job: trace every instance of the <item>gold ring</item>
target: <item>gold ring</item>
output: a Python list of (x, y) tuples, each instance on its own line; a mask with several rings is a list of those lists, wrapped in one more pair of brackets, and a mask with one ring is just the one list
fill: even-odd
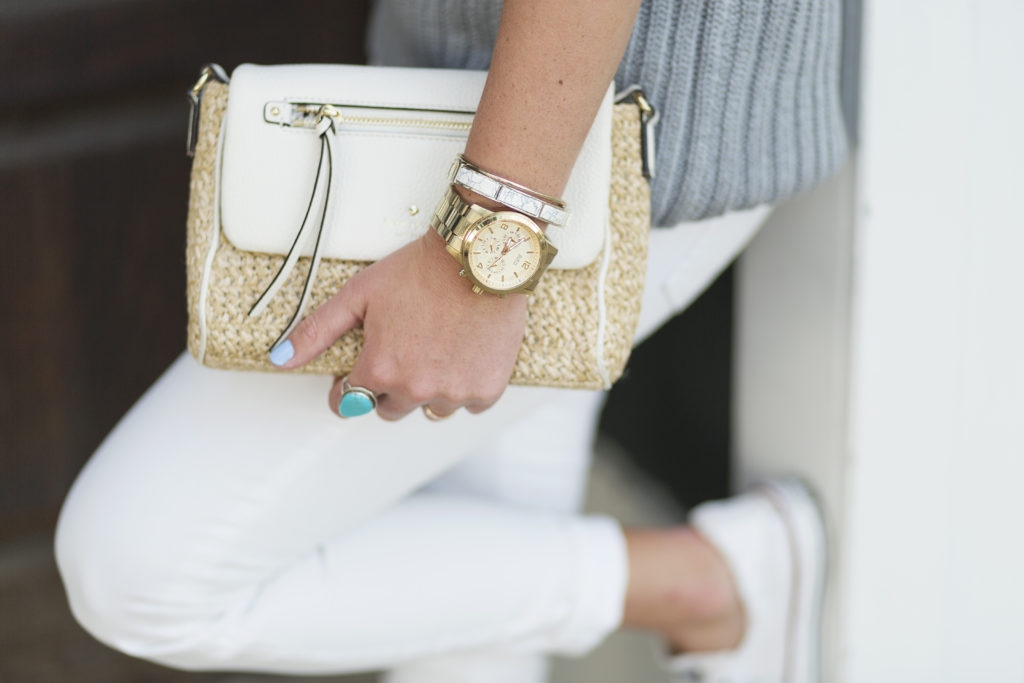
[(433, 411), (428, 405), (424, 404), (421, 408), (425, 416), (430, 420), (436, 422), (444, 420), (452, 416), (454, 413), (447, 415), (442, 416)]

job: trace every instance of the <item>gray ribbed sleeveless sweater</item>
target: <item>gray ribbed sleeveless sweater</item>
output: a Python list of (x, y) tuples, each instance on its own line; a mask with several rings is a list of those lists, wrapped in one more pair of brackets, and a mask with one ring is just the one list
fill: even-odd
[[(652, 184), (653, 217), (657, 225), (669, 225), (788, 198), (833, 174), (846, 155), (846, 139), (840, 102), (841, 0), (644, 0), (627, 51), (615, 77), (617, 88), (640, 83), (662, 115), (657, 132), (658, 168)], [(369, 38), (371, 57), (399, 65), (483, 69), (488, 67), (501, 10), (501, 0), (378, 0)]]

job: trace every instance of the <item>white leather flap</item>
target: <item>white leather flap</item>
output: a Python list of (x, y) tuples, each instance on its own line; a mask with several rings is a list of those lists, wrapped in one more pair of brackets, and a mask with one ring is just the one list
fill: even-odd
[[(337, 207), (324, 250), (324, 257), (376, 261), (424, 233), (445, 188), (449, 167), (456, 154), (464, 149), (470, 123), (486, 79), (487, 72), (336, 65), (239, 66), (232, 75), (225, 124), (221, 185), (221, 218), (225, 237), (240, 250), (286, 255), (306, 212), (317, 171), (321, 143), (312, 129), (268, 123), (294, 104), (333, 104), (343, 113), (337, 129), (339, 167), (332, 170), (331, 192)], [(581, 268), (595, 261), (604, 243), (611, 169), (611, 122), (612, 90), (611, 86), (576, 164), (564, 196), (572, 215), (566, 228), (549, 227), (546, 234), (559, 250), (552, 268)]]

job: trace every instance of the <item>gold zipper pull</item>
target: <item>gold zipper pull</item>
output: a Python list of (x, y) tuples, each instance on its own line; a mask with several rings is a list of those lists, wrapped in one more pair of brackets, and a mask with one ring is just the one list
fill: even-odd
[(318, 123), (322, 118), (327, 117), (334, 119), (336, 124), (341, 124), (344, 120), (344, 119), (340, 111), (334, 106), (330, 104), (324, 104), (318, 109), (316, 119)]
[(186, 152), (189, 157), (194, 156), (198, 134), (199, 120), (199, 113), (202, 95), (205, 88), (211, 79), (226, 84), (231, 81), (221, 66), (213, 62), (204, 66), (197, 81), (187, 93), (189, 104), (189, 118), (186, 143)]
[(315, 128), (322, 117), (328, 116), (334, 119), (337, 124), (343, 121), (342, 113), (332, 104), (322, 104), (298, 103), (286, 101), (270, 101), (264, 104), (264, 118), (266, 122), (286, 127), (305, 128)]

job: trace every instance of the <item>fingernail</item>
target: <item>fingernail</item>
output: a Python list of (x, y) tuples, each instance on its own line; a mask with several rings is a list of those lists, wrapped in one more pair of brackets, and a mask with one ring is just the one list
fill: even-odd
[(294, 347), (290, 340), (285, 340), (276, 346), (270, 351), (269, 356), (270, 361), (276, 366), (281, 367), (290, 360), (294, 355)]

